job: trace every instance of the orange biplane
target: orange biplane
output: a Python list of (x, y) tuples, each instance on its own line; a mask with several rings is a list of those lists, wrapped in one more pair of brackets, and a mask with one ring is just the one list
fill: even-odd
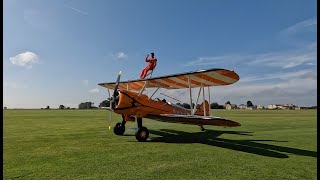
[[(202, 131), (204, 131), (203, 125), (207, 125), (231, 127), (240, 126), (238, 122), (231, 121), (220, 117), (210, 116), (210, 86), (220, 86), (233, 84), (239, 80), (239, 76), (233, 71), (222, 69), (209, 69), (207, 70), (203, 70), (185, 73), (171, 75), (152, 78), (142, 79), (120, 82), (121, 72), (120, 71), (116, 82), (106, 83), (99, 83), (99, 85), (108, 89), (110, 101), (110, 105), (109, 110), (122, 115), (123, 120), (115, 125), (114, 130), (115, 135), (123, 135), (125, 131), (125, 125), (127, 121), (137, 121), (138, 129), (135, 134), (137, 141), (146, 141), (149, 136), (149, 132), (147, 128), (142, 125), (142, 118), (147, 118), (167, 122), (188, 124), (192, 124), (200, 126)], [(188, 88), (189, 90), (190, 104), (191, 105), (190, 110), (180, 106), (162, 101), (158, 99), (151, 99), (160, 88), (164, 88), (170, 90)], [(198, 109), (192, 106), (192, 94), (191, 89), (199, 87), (199, 91), (196, 103), (197, 104), (202, 89), (202, 92), (204, 101)], [(151, 88), (155, 89), (150, 97), (143, 93), (146, 88)], [(205, 98), (204, 88), (208, 86), (209, 103)], [(113, 90), (113, 94), (111, 97), (109, 89)], [(110, 114), (110, 122), (111, 120), (111, 112)]]

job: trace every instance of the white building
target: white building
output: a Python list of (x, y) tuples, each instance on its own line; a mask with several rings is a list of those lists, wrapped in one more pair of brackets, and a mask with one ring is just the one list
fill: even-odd
[(246, 109), (247, 106), (243, 104), (241, 104), (237, 107), (240, 109)]
[(237, 105), (235, 104), (227, 104), (226, 103), (225, 108), (229, 110), (232, 109), (237, 109)]
[(294, 109), (294, 107), (297, 107), (295, 105), (291, 104), (269, 104), (268, 107), (268, 109), (283, 109), (281, 110), (288, 109)]
[(268, 107), (268, 109), (276, 109), (278, 107), (274, 104), (269, 104)]
[(261, 105), (259, 105), (258, 104), (257, 109), (263, 109), (265, 108)]

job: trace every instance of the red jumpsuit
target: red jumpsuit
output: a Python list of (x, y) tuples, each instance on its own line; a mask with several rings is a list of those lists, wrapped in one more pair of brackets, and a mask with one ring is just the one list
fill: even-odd
[(152, 58), (148, 59), (146, 57), (145, 61), (150, 63), (142, 70), (142, 71), (140, 75), (140, 79), (144, 79), (146, 76), (149, 70), (153, 70), (156, 66), (157, 60), (156, 58)]

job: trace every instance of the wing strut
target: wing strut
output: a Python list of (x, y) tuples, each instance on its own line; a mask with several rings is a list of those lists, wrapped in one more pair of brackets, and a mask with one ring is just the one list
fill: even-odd
[(209, 115), (210, 117), (211, 105), (210, 99), (211, 101), (210, 96), (210, 87), (208, 85), (208, 93), (209, 99), (208, 97), (209, 103)]
[[(146, 86), (148, 82), (147, 79), (146, 81), (138, 96), (140, 96), (145, 89)], [(148, 79), (152, 77), (153, 70), (152, 69), (150, 74), (147, 75), (151, 75), (147, 78)]]
[(203, 91), (202, 90), (203, 94), (203, 100), (204, 104), (203, 102), (204, 112), (204, 116), (208, 116), (206, 114), (206, 108), (205, 103), (206, 105), (205, 100), (205, 96), (204, 87), (202, 85)]
[(109, 89), (108, 88), (109, 102), (109, 109), (110, 107), (109, 116), (109, 131), (111, 128), (112, 114), (111, 109), (111, 98)]
[(190, 109), (193, 116), (194, 114), (192, 104), (192, 96), (191, 89), (190, 76), (188, 76), (189, 92), (190, 100)]
[(156, 92), (161, 88), (159, 87), (158, 87), (149, 98), (150, 100)]
[[(196, 106), (197, 106), (200, 94), (200, 93), (202, 89), (202, 85), (199, 89), (199, 90), (196, 102)], [(193, 115), (195, 113), (195, 109), (193, 109)]]

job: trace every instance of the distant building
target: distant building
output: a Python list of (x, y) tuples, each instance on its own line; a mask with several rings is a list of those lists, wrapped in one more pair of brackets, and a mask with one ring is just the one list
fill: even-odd
[(250, 110), (254, 110), (257, 109), (257, 106), (247, 106), (246, 109)]
[(299, 109), (301, 108), (297, 108), (299, 107), (293, 104), (269, 104), (268, 109), (282, 109), (280, 110), (289, 109)]
[(237, 107), (240, 109), (246, 109), (247, 106), (243, 104), (241, 104)]
[(282, 106), (286, 107), (284, 108), (287, 109), (291, 109), (292, 110), (296, 108), (297, 106), (293, 104), (286, 104)]
[(225, 109), (229, 109), (227, 110), (233, 109), (237, 109), (237, 105), (235, 104), (226, 104), (225, 107)]
[(286, 109), (286, 106), (282, 104), (276, 104), (276, 109)]
[(259, 105), (258, 104), (257, 109), (263, 109), (265, 108), (261, 105)]
[(277, 109), (277, 106), (274, 104), (269, 104), (268, 107), (268, 109)]

